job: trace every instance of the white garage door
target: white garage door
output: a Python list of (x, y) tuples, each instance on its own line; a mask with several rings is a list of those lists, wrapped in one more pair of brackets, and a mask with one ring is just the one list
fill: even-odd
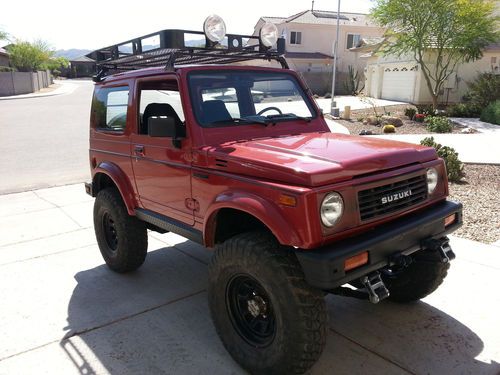
[(414, 101), (414, 92), (416, 77), (416, 72), (414, 71), (403, 69), (401, 70), (396, 68), (396, 70), (392, 69), (385, 69), (383, 76), (382, 89), (382, 99), (410, 102)]

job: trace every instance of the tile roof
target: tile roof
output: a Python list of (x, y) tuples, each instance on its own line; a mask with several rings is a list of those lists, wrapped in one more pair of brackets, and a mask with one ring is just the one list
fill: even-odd
[(321, 59), (334, 58), (330, 55), (318, 52), (286, 52), (285, 55), (286, 58), (290, 58), (317, 59)]
[(81, 56), (70, 60), (70, 62), (80, 62), (95, 63), (95, 60), (92, 59), (86, 56)]
[[(303, 11), (288, 17), (274, 17), (264, 16), (260, 18), (265, 22), (270, 22), (278, 24), (285, 23), (299, 23), (310, 24), (331, 25), (335, 25), (337, 21), (337, 11), (307, 10)], [(375, 25), (369, 19), (368, 14), (340, 12), (340, 23), (344, 24), (365, 26), (368, 25)]]
[(5, 55), (9, 55), (9, 54), (5, 49), (0, 47), (0, 54)]

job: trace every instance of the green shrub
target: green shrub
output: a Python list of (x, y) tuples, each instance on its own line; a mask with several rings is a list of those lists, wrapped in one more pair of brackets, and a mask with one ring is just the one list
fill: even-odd
[(384, 125), (382, 129), (383, 133), (395, 133), (396, 131), (396, 129), (394, 125), (387, 124), (389, 125)]
[(472, 103), (476, 105), (480, 108), (484, 108), (490, 104), (500, 99), (500, 75), (486, 72), (479, 74), (477, 78), (473, 82), (469, 83), (469, 91), (467, 95), (467, 99)]
[(417, 112), (415, 108), (407, 107), (409, 108), (406, 108), (404, 113), (410, 120), (414, 120), (413, 119)]
[(500, 100), (490, 103), (482, 112), (480, 118), (480, 120), (486, 122), (498, 125), (500, 125)]
[(427, 105), (416, 105), (417, 109), (417, 113), (427, 115), (432, 115), (434, 114), (434, 110), (432, 106), (433, 105), (429, 105), (425, 104)]
[(429, 116), (425, 118), (426, 127), (428, 131), (438, 133), (448, 133), (452, 131), (452, 125), (449, 119), (445, 117)]
[(468, 102), (469, 103), (460, 103), (452, 105), (448, 107), (446, 112), (448, 117), (460, 117), (465, 118), (478, 117), (480, 113), (480, 108), (476, 104)]
[(445, 162), (448, 179), (453, 182), (459, 182), (464, 175), (462, 162), (458, 159), (458, 153), (452, 148), (447, 146), (443, 146), (435, 142), (433, 137), (428, 137), (421, 140), (421, 145), (435, 148), (437, 153), (440, 158), (444, 159)]

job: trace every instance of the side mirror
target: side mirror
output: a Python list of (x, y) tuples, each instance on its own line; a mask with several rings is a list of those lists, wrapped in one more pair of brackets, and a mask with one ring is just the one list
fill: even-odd
[(180, 148), (181, 146), (180, 142), (185, 136), (185, 129), (183, 124), (178, 122), (175, 118), (171, 117), (161, 116), (153, 116), (148, 118), (148, 135), (152, 137), (167, 137), (172, 138), (172, 141), (175, 147)]

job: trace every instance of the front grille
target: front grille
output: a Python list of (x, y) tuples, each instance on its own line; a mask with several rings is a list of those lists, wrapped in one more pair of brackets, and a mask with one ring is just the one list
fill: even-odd
[(376, 187), (358, 192), (358, 198), (361, 221), (372, 219), (390, 213), (402, 210), (417, 204), (427, 199), (427, 184), (425, 175), (421, 175), (414, 177), (399, 181), (386, 185)]

